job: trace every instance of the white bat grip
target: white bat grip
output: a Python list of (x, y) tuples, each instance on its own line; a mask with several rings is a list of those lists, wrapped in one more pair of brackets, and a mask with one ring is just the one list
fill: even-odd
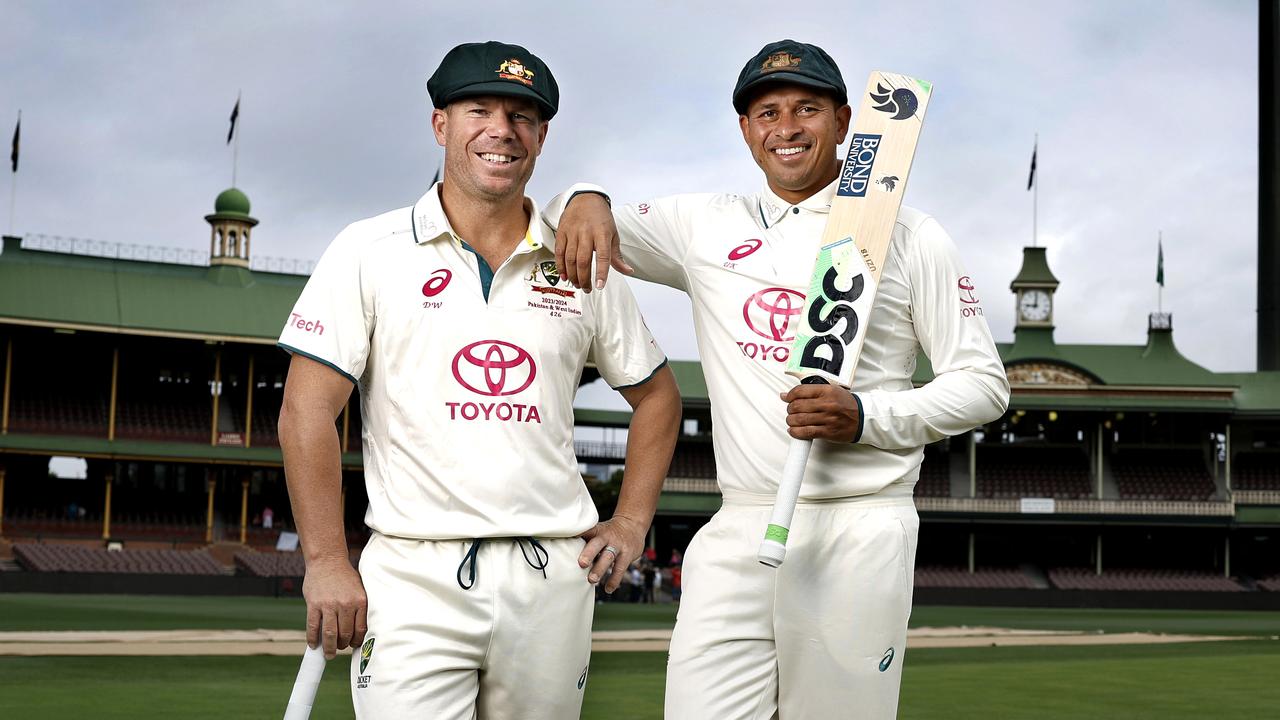
[(284, 716), (284, 720), (308, 720), (326, 664), (322, 648), (312, 648), (308, 646), (303, 656), (298, 674)]
[(787, 537), (800, 489), (805, 469), (812, 445), (812, 441), (792, 438), (766, 534), (758, 553), (758, 559), (761, 563), (775, 568), (780, 566), (785, 558)]

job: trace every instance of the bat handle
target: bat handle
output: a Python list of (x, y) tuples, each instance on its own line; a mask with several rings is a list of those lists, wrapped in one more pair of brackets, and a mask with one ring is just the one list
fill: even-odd
[(805, 469), (812, 445), (812, 440), (793, 439), (791, 441), (768, 527), (758, 553), (758, 559), (762, 564), (776, 568), (782, 564), (786, 554), (786, 546), (789, 530)]
[(325, 667), (325, 658), (321, 647), (312, 648), (308, 646), (304, 653), (298, 674), (284, 716), (284, 720), (308, 720)]

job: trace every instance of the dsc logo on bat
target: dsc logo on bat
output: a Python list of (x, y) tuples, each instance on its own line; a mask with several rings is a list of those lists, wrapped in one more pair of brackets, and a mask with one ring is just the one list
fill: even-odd
[[(856, 337), (862, 324), (855, 304), (863, 296), (868, 280), (864, 271), (852, 276), (847, 289), (837, 288), (838, 270), (833, 266), (827, 269), (821, 282), (821, 294), (813, 297), (805, 318), (806, 328), (816, 334), (806, 340), (798, 360), (798, 366), (806, 370), (816, 371), (839, 377), (845, 362), (846, 349)], [(843, 329), (835, 332), (841, 320), (845, 321)]]
[(836, 194), (843, 197), (864, 197), (870, 183), (871, 173), (881, 141), (881, 134), (854, 134), (849, 146), (847, 157), (843, 165), (839, 183)]

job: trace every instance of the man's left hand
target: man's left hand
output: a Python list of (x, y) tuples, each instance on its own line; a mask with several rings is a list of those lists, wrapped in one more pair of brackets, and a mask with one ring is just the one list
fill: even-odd
[(855, 399), (849, 391), (836, 385), (826, 384), (800, 384), (781, 394), (781, 399), (787, 403), (787, 422), (789, 435), (798, 439), (820, 439), (841, 443), (852, 442), (857, 433), (861, 420)]
[(628, 517), (616, 515), (609, 520), (601, 522), (580, 536), (588, 541), (578, 559), (580, 567), (589, 568), (588, 581), (594, 585), (604, 578), (609, 569), (614, 570), (606, 583), (605, 591), (610, 594), (618, 588), (629, 565), (639, 558), (644, 549), (644, 539), (647, 527)]

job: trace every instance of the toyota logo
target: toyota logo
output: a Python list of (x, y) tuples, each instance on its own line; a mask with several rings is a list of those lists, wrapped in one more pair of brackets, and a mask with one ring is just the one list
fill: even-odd
[(732, 249), (728, 255), (728, 259), (732, 261), (740, 260), (752, 254), (762, 246), (762, 240), (758, 239), (749, 239), (742, 244)]
[(536, 365), (528, 352), (513, 344), (499, 340), (482, 340), (463, 347), (455, 356), (452, 363), (453, 374), (458, 383), (474, 393), (487, 396), (507, 396), (520, 393), (531, 385), (536, 375)]
[(958, 287), (961, 292), (960, 300), (964, 303), (969, 304), (974, 304), (980, 302), (974, 293), (975, 287), (972, 283), (969, 276), (961, 276), (958, 281)]
[(775, 341), (794, 341), (795, 333), (791, 331), (792, 319), (798, 317), (803, 309), (805, 298), (803, 294), (789, 289), (773, 287), (759, 291), (748, 298), (743, 307), (743, 316), (746, 323), (751, 330), (762, 337)]

